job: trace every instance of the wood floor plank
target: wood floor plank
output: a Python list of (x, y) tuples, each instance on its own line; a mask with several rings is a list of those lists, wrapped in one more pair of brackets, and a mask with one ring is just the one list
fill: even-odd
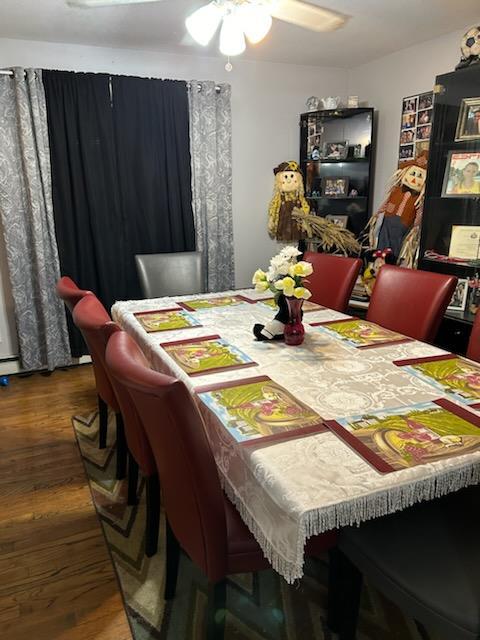
[(92, 502), (80, 455), (76, 445), (71, 422), (72, 414), (86, 415), (95, 410), (97, 403), (92, 369), (89, 365), (54, 372), (49, 377), (37, 374), (27, 377), (11, 377), (9, 387), (0, 388), (0, 573), (0, 637), (4, 640), (128, 640), (132, 638), (112, 564)]

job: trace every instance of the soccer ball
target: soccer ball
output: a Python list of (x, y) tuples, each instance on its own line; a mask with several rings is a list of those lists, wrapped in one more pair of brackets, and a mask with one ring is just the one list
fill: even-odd
[(462, 57), (466, 60), (472, 58), (480, 56), (480, 26), (475, 26), (477, 27), (473, 27), (466, 32), (462, 39), (461, 46)]

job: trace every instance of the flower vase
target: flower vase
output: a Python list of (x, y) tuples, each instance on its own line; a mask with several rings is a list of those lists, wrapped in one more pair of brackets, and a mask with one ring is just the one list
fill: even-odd
[(299, 299), (292, 297), (286, 297), (287, 303), (288, 304), (289, 318), (285, 326), (284, 332), (285, 344), (293, 346), (297, 346), (303, 343), (305, 330), (302, 321), (302, 313), (303, 299)]

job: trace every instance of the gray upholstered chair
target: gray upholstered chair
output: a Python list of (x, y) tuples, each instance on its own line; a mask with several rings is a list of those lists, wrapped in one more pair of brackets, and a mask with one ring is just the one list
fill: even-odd
[(381, 591), (416, 622), (422, 637), (429, 637), (424, 627), (444, 640), (480, 640), (480, 546), (478, 538), (480, 527), (480, 486), (475, 486), (436, 500), (430, 501), (392, 515), (365, 522), (359, 527), (347, 527), (340, 533), (338, 547), (331, 555), (329, 602), (329, 627), (339, 633), (340, 640), (354, 640), (356, 627), (363, 573), (369, 583)]
[(143, 294), (147, 298), (153, 298), (167, 296), (187, 295), (205, 292), (205, 277), (203, 255), (199, 252), (179, 252), (175, 253), (145, 254), (135, 255), (137, 271)]

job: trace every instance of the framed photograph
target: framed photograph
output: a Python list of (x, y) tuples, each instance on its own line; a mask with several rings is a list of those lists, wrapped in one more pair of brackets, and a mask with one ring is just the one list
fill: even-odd
[(402, 117), (402, 127), (401, 125), (402, 130), (411, 128), (415, 128), (416, 122), (416, 114), (414, 113), (410, 113), (408, 114), (404, 114)]
[(460, 109), (455, 138), (455, 141), (472, 140), (480, 138), (480, 97), (463, 99)]
[(443, 184), (442, 193), (442, 197), (467, 197), (480, 198), (480, 152), (462, 152), (450, 151), (448, 155)]
[(400, 140), (400, 145), (411, 144), (415, 141), (415, 131), (412, 129), (409, 129), (401, 131)]
[(325, 142), (323, 148), (323, 159), (345, 159), (348, 154), (348, 141), (341, 141), (337, 142)]
[(348, 189), (349, 179), (344, 177), (324, 177), (322, 180), (322, 195), (325, 197), (335, 198), (336, 197), (348, 197)]
[(458, 311), (464, 311), (466, 307), (468, 292), (468, 279), (459, 279), (455, 290), (452, 296), (448, 309)]
[(346, 229), (348, 224), (348, 220), (349, 216), (347, 215), (337, 215), (329, 214), (325, 216), (326, 219), (332, 222), (338, 226), (343, 229)]

